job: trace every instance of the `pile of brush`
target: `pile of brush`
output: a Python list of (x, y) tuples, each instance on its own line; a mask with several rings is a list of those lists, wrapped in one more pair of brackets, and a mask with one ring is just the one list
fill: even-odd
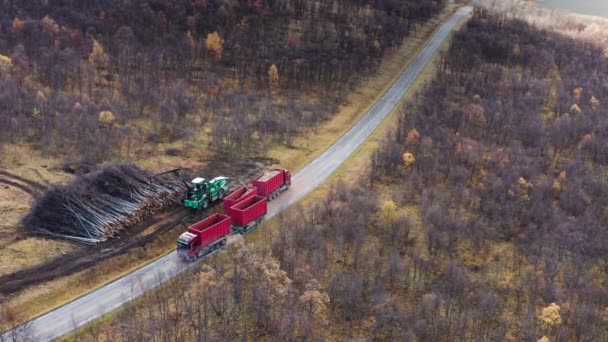
[(31, 211), (22, 221), (23, 225), (37, 233), (89, 243), (96, 243), (104, 241), (152, 214), (166, 208), (178, 205), (185, 192), (185, 187), (179, 180), (156, 176), (131, 164), (115, 164), (105, 166), (99, 170), (77, 178), (70, 184), (52, 187), (36, 199)]

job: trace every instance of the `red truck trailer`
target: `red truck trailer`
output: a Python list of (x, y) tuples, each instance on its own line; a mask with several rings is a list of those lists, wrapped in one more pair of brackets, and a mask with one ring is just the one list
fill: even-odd
[(180, 235), (177, 242), (177, 252), (179, 257), (185, 260), (190, 261), (197, 259), (197, 258), (225, 245), (227, 235), (231, 233), (230, 217), (222, 214), (216, 213), (198, 222), (187, 228), (187, 231)]
[(231, 207), (241, 202), (246, 199), (251, 197), (257, 195), (257, 188), (253, 187), (246, 187), (244, 186), (239, 188), (223, 199), (223, 207), (225, 215), (231, 216)]
[(256, 196), (250, 197), (231, 207), (231, 213), (232, 231), (236, 233), (244, 234), (248, 231), (256, 227), (260, 223), (267, 212), (268, 205), (266, 197)]
[(275, 169), (266, 171), (261, 175), (255, 178), (252, 182), (253, 186), (257, 189), (258, 195), (266, 197), (269, 201), (277, 197), (279, 193), (289, 188), (291, 184), (291, 176), (288, 170), (282, 169)]

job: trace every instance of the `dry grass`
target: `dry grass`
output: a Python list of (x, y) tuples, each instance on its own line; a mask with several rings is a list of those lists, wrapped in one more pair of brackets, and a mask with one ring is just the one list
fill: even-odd
[(41, 263), (54, 257), (67, 253), (72, 252), (75, 248), (74, 244), (64, 241), (50, 240), (34, 237), (13, 241), (7, 246), (0, 247), (0, 275), (6, 274), (12, 272)]
[(0, 169), (16, 174), (24, 178), (43, 184), (64, 182), (70, 180), (72, 176), (60, 170), (54, 169), (51, 167), (61, 164), (61, 160), (51, 157), (44, 157), (40, 150), (35, 150), (26, 145), (20, 145), (6, 144), (0, 154)]
[[(133, 160), (139, 166), (156, 172), (160, 172), (172, 169), (177, 165), (185, 169), (200, 169), (205, 165), (205, 161), (209, 159), (213, 152), (207, 148), (209, 133), (208, 128), (203, 128), (192, 140), (184, 141), (182, 140), (169, 143), (158, 144), (154, 149), (148, 153), (137, 157)], [(170, 156), (165, 153), (170, 149), (180, 151), (180, 156)]]
[[(74, 250), (73, 244), (67, 242), (37, 238), (24, 238), (18, 227), (19, 221), (31, 208), (32, 196), (24, 191), (9, 185), (0, 184), (0, 275), (35, 265), (56, 256)], [(58, 161), (51, 158), (44, 158), (40, 153), (25, 146), (11, 145), (6, 145), (0, 155), (0, 169), (41, 184), (60, 183), (68, 180), (72, 177), (61, 171), (48, 169), (50, 165), (56, 165)]]
[(0, 241), (2, 241), (5, 234), (14, 234), (14, 228), (18, 223), (21, 218), (29, 210), (30, 206), (31, 197), (28, 193), (5, 184), (0, 184), (0, 217), (2, 217), (0, 224)]

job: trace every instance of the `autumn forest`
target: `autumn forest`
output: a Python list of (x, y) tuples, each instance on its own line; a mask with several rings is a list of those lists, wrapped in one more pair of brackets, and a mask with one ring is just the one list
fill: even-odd
[(0, 73), (0, 126), (8, 128), (0, 132), (0, 143), (31, 144), (46, 154), (73, 155), (97, 162), (129, 157), (150, 150), (155, 144), (191, 138), (203, 127), (208, 127), (210, 148), (225, 153), (251, 152), (274, 142), (289, 144), (294, 136), (328, 118), (341, 99), (363, 74), (373, 72), (384, 52), (398, 46), (418, 24), (430, 18), (443, 8), (443, 1), (376, 1), (373, 6), (362, 6), (359, 0), (314, 2), (297, 0), (265, 1), (201, 1), (45, 1), (46, 6), (36, 2), (5, 1), (0, 18)]
[[(499, 7), (495, 1), (481, 1), (450, 34), (401, 103), (327, 181), (290, 208), (284, 207), (249, 235), (231, 234), (224, 249), (103, 317), (74, 330), (65, 340), (74, 341), (475, 341), (580, 342), (608, 340), (608, 21)], [(93, 177), (104, 172), (130, 186), (123, 178), (127, 170), (137, 178), (154, 178), (147, 166), (106, 166), (117, 161), (135, 163), (162, 150), (178, 156), (190, 147), (239, 165), (246, 176), (282, 162), (269, 157), (269, 151), (280, 146), (290, 153), (307, 153), (306, 164), (323, 151), (299, 151), (294, 144), (335, 119), (350, 93), (387, 67), (386, 58), (414, 39), (421, 28), (452, 15), (463, 2), (442, 0), (176, 0), (30, 1), (4, 0), (0, 18), (0, 153), (22, 146), (60, 162), (83, 161), (106, 169), (74, 177), (77, 191), (107, 185)], [(182, 181), (171, 180), (153, 187), (155, 211), (141, 220), (180, 205)], [(61, 201), (33, 194), (36, 212), (59, 217)], [(17, 326), (19, 310), (3, 308), (0, 296), (0, 332), (3, 320)], [(145, 255), (151, 239), (122, 256)], [(342, 131), (330, 125), (333, 144), (350, 126)], [(176, 232), (166, 229), (173, 252)], [(171, 187), (173, 198), (159, 191)], [(170, 252), (163, 246), (156, 259)], [(206, 172), (218, 166), (208, 162)]]

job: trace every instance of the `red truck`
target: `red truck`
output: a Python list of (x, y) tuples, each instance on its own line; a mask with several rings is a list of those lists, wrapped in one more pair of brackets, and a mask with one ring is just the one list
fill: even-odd
[(261, 196), (266, 197), (269, 201), (277, 197), (279, 193), (283, 191), (288, 189), (291, 185), (291, 175), (288, 170), (282, 169), (274, 169), (263, 172), (265, 173), (255, 178), (252, 182), (253, 186), (257, 189), (258, 195)]
[(257, 188), (253, 187), (246, 187), (244, 186), (239, 188), (227, 196), (223, 200), (223, 207), (225, 215), (231, 216), (231, 207), (241, 202), (246, 199), (257, 195)]
[(236, 233), (244, 234), (258, 225), (266, 214), (268, 205), (266, 197), (256, 196), (250, 197), (236, 204), (230, 208), (231, 213), (232, 231)]
[(217, 213), (198, 222), (187, 228), (187, 231), (180, 235), (177, 242), (177, 255), (184, 260), (192, 261), (203, 255), (211, 252), (218, 248), (222, 247), (226, 242), (226, 237), (231, 233), (230, 217)]
[(253, 180), (253, 187), (241, 187), (223, 199), (224, 214), (216, 213), (188, 227), (187, 231), (179, 236), (177, 243), (177, 253), (180, 258), (188, 261), (192, 261), (225, 245), (227, 236), (231, 233), (237, 233), (244, 234), (257, 226), (266, 214), (268, 209), (268, 201), (276, 197), (281, 192), (288, 189), (291, 184), (291, 177), (290, 172), (281, 168), (267, 171)]

